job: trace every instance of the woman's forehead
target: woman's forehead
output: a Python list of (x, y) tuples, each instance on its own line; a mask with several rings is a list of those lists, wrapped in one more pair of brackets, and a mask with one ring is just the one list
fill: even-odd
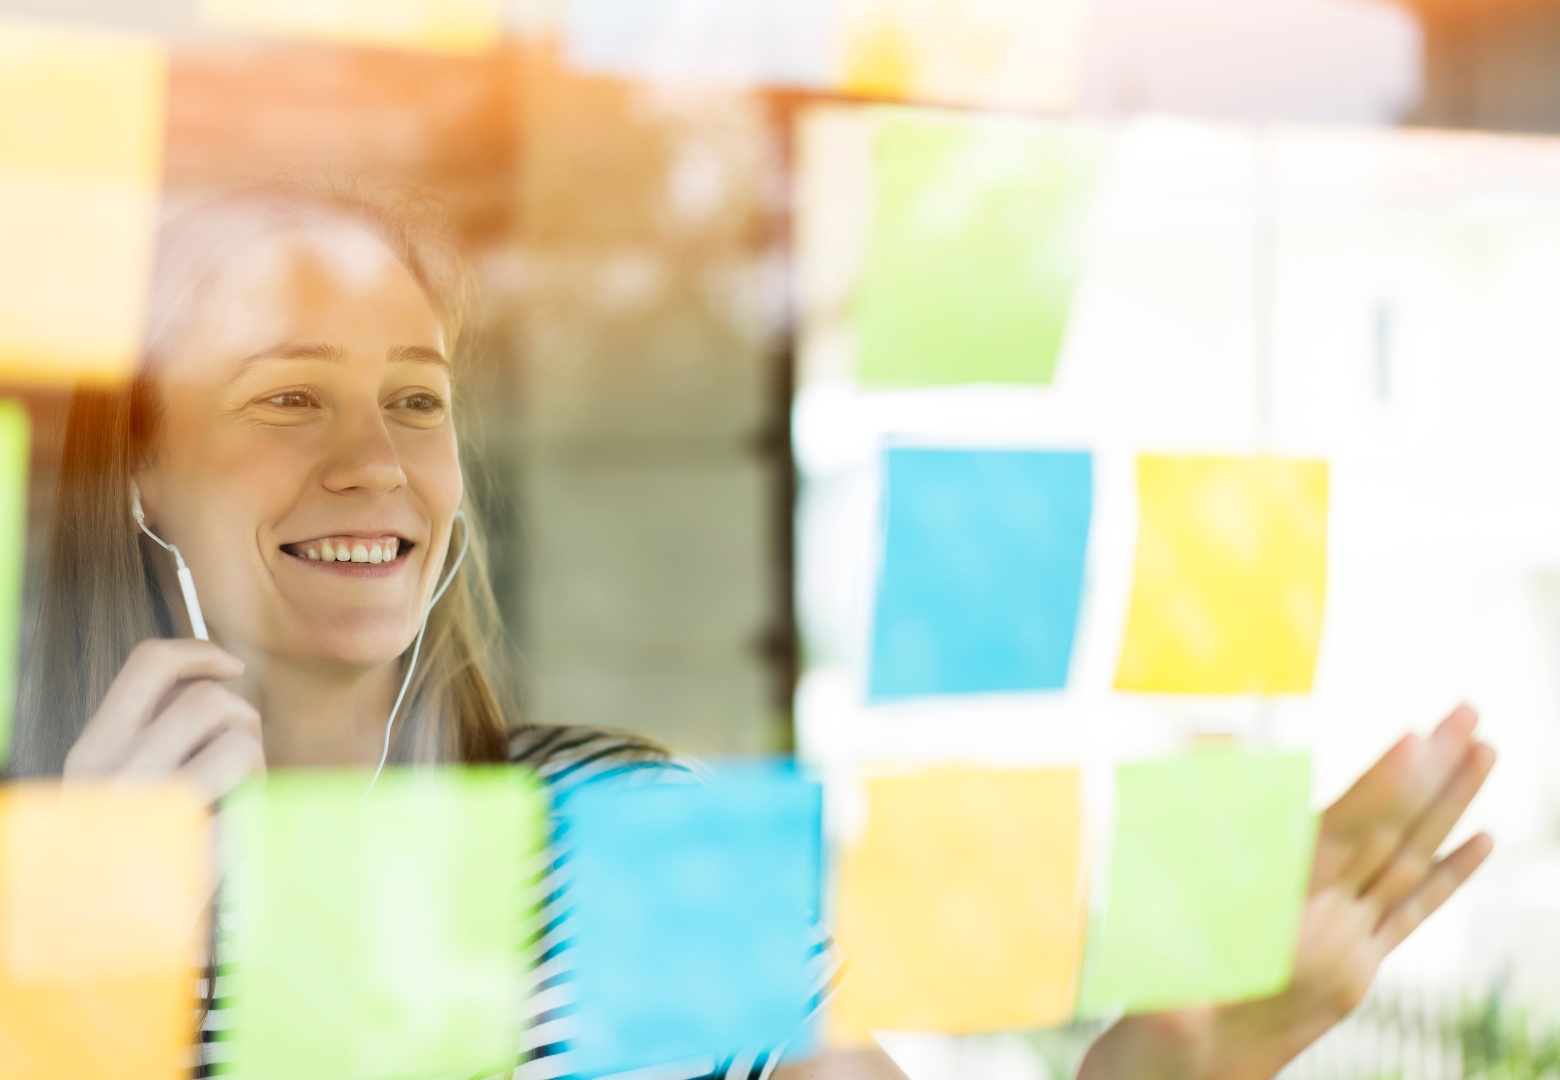
[(271, 233), (243, 242), (195, 298), (192, 312), (168, 359), (165, 376), (195, 363), (214, 376), (213, 368), (234, 365), (255, 353), (293, 343), (329, 345), (346, 352), (380, 355), (398, 346), (420, 346), (443, 350), (441, 322), (416, 278), (382, 240), (366, 229), (345, 222)]

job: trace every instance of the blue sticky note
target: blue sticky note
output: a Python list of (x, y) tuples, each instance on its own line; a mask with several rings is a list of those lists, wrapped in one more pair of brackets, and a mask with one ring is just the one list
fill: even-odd
[(926, 695), (1060, 689), (1066, 685), (1079, 610), (1092, 505), (1092, 457), (1086, 452), (1006, 451), (893, 448), (885, 454), (883, 520), (885, 538), (875, 606), (868, 697), (877, 701)]
[(559, 808), (560, 834), (571, 867), (566, 935), (573, 943), (577, 998), (573, 1074), (593, 1076), (699, 1058), (722, 1058), (808, 1041), (820, 886), (821, 788), (787, 767), (747, 765), (721, 769), (709, 783), (590, 784), (570, 796)]

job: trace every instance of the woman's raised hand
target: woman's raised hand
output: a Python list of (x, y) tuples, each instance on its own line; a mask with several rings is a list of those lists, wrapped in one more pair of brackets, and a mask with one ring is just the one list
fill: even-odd
[(189, 783), (213, 804), (251, 774), (265, 770), (259, 714), (254, 707), (223, 684), (242, 675), (243, 663), (214, 644), (190, 639), (152, 639), (138, 644), (116, 677), (102, 703), (67, 756), (63, 772), (66, 780), (179, 776)]
[(1361, 1003), (1383, 959), (1461, 886), (1492, 851), (1492, 839), (1480, 833), (1440, 860), (1435, 855), (1494, 766), (1494, 750), (1474, 738), (1478, 716), (1465, 705), (1453, 711), (1428, 739), (1409, 734), (1391, 749), (1323, 814), (1291, 986), (1276, 997), (1242, 1004), (1128, 1017), (1107, 1031), (1090, 1050), (1079, 1073), (1080, 1080), (1144, 1078), (1266, 1080)]

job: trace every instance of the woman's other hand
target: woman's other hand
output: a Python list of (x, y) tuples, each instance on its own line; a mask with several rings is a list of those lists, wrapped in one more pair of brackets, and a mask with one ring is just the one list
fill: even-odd
[(1441, 860), (1435, 854), (1486, 779), (1496, 759), (1493, 749), (1473, 737), (1478, 717), (1465, 705), (1453, 711), (1429, 738), (1406, 735), (1323, 814), (1291, 986), (1277, 997), (1247, 1003), (1128, 1017), (1112, 1027), (1090, 1048), (1078, 1080), (1159, 1078), (1184, 1080), (1267, 1080), (1363, 1001), (1382, 960), (1460, 887), (1491, 852), (1492, 840), (1481, 832)]
[(65, 780), (179, 777), (189, 782), (209, 803), (215, 803), (251, 774), (265, 770), (259, 714), (253, 706), (223, 684), (242, 675), (243, 662), (208, 641), (155, 639), (138, 644), (116, 677), (102, 703), (67, 756), (63, 771)]

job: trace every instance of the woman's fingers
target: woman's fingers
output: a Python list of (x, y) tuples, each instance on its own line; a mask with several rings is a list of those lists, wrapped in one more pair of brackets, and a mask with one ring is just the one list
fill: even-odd
[(234, 729), (245, 731), (258, 742), (260, 738), (260, 716), (253, 706), (227, 688), (207, 679), (181, 685), (164, 709), (140, 732), (119, 772), (126, 775), (159, 776), (174, 772), (205, 745), (226, 731)]
[(1414, 823), (1442, 790), (1465, 755), (1479, 718), (1468, 706), (1458, 706), (1427, 739), (1410, 734), (1388, 751), (1324, 814), (1313, 888), (1326, 888), (1339, 881), (1349, 888), (1361, 889), (1378, 876), (1400, 847)]
[(1473, 743), (1449, 780), (1412, 828), (1398, 852), (1361, 895), (1383, 913), (1390, 911), (1418, 888), (1434, 864), (1436, 851), (1452, 830), (1487, 778), (1495, 762), (1494, 750), (1483, 743)]
[(134, 736), (153, 718), (164, 699), (182, 682), (201, 679), (225, 681), (238, 677), (244, 671), (242, 662), (212, 643), (185, 639), (152, 639), (138, 644), (116, 678), (103, 701), (66, 759), (66, 776), (97, 776), (113, 771), (127, 759)]
[(258, 735), (246, 729), (230, 728), (202, 747), (175, 775), (187, 780), (201, 793), (208, 803), (215, 803), (229, 793), (248, 777), (265, 771), (263, 748)]
[(1480, 833), (1466, 842), (1450, 855), (1438, 862), (1415, 891), (1388, 912), (1381, 922), (1377, 935), (1384, 954), (1394, 949), (1427, 918), (1432, 914), (1477, 870), (1493, 849), (1493, 841), (1486, 833)]

